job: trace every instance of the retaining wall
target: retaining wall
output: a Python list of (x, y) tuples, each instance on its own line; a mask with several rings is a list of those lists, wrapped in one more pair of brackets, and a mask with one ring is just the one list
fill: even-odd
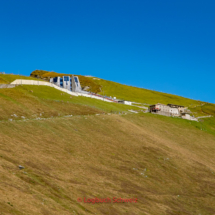
[(17, 85), (10, 84), (0, 84), (0, 88), (13, 88)]

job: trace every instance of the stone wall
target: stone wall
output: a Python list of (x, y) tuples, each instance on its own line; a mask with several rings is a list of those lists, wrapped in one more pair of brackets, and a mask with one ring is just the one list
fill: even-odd
[(7, 84), (0, 84), (0, 89), (3, 88), (13, 88), (17, 85)]
[(160, 111), (156, 111), (158, 112), (152, 112), (150, 113), (155, 114), (167, 116), (171, 116), (172, 115), (168, 112)]

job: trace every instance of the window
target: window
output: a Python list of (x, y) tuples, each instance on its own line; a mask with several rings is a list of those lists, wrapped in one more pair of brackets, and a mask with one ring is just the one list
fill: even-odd
[(60, 86), (64, 87), (63, 86), (63, 78), (60, 78)]
[(74, 77), (76, 83), (78, 83), (78, 81), (77, 77)]

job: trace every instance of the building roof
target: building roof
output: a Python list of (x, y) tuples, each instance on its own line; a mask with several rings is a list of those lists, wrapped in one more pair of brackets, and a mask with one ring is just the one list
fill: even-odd
[(151, 107), (158, 105), (167, 106), (167, 105), (159, 103), (156, 104), (148, 106)]
[(167, 104), (167, 106), (174, 107), (184, 107), (184, 106), (172, 104)]

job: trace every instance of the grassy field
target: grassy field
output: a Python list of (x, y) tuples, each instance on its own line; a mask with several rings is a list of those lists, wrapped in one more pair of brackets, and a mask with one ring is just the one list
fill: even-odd
[(205, 116), (210, 115), (215, 116), (215, 104), (212, 104), (200, 101), (190, 99), (178, 96), (159, 92), (135, 87), (124, 85), (118, 83), (105, 80), (91, 77), (88, 78), (92, 80), (96, 83), (102, 86), (102, 92), (100, 92), (101, 95), (105, 95), (114, 97), (114, 96), (118, 98), (130, 101), (138, 102), (144, 104), (149, 104), (147, 105), (159, 103), (166, 104), (170, 104), (168, 103), (182, 105), (188, 107), (193, 113), (194, 111), (194, 116)]
[[(13, 119), (13, 120), (22, 119), (22, 117), (29, 118), (42, 118), (70, 115), (81, 115), (96, 114), (106, 112), (127, 112), (131, 107), (126, 105), (114, 103), (104, 102), (100, 100), (93, 99), (84, 97), (78, 97), (72, 96), (50, 87), (44, 86), (32, 86), (25, 85), (19, 86), (9, 89), (0, 89), (0, 120), (4, 120)], [(139, 110), (139, 108), (133, 107), (131, 108), (135, 110)], [(12, 116), (16, 113), (16, 117)]]
[[(35, 215), (40, 214), (45, 215), (78, 214), (117, 215), (121, 214), (138, 215), (215, 215), (215, 208), (214, 204), (215, 194), (215, 117), (205, 118), (198, 122), (144, 113), (133, 114), (128, 112), (131, 106), (105, 102), (89, 98), (72, 96), (50, 87), (25, 85), (10, 89), (0, 89), (0, 204), (0, 214), (11, 214), (20, 215), (28, 214)], [(167, 94), (161, 94), (154, 92), (154, 97), (150, 98), (148, 90), (119, 85), (114, 96), (121, 98), (123, 86), (140, 95), (144, 94), (145, 97), (136, 98), (136, 102), (147, 103), (154, 102), (160, 98), (159, 102), (166, 103), (174, 103), (183, 102), (197, 115), (214, 115), (215, 109), (213, 104), (209, 104), (171, 95), (169, 101)], [(79, 199), (97, 198), (110, 198), (112, 202), (94, 204), (76, 201)], [(112, 203), (113, 197), (126, 199), (137, 198), (137, 203)], [(111, 92), (112, 82), (92, 79), (107, 88), (107, 92)], [(14, 78), (2, 75), (0, 78), (7, 83)], [(23, 170), (18, 169), (19, 165), (25, 166)], [(131, 109), (140, 110), (137, 106)]]
[[(1, 193), (0, 202), (2, 214), (69, 214), (106, 214), (117, 215), (121, 214), (154, 215), (173, 215), (177, 214), (188, 215), (199, 214), (204, 215), (215, 214), (214, 200), (215, 196), (215, 136), (192, 126), (189, 121), (147, 114), (120, 115), (76, 116), (64, 119), (60, 118), (46, 119), (39, 121), (32, 120), (26, 121), (0, 122), (0, 152), (1, 168), (0, 175), (1, 179), (0, 186)], [(76, 198), (96, 198), (138, 198), (138, 203), (104, 203), (94, 204), (78, 202)], [(18, 165), (22, 165), (26, 168), (19, 171)]]
[[(194, 116), (202, 116), (211, 115), (215, 116), (215, 105), (200, 101), (190, 99), (175, 95), (144, 89), (125, 85), (114, 82), (92, 77), (79, 76), (82, 87), (88, 86), (90, 91), (104, 95), (115, 97), (125, 100), (141, 103), (146, 106), (153, 104), (160, 103), (166, 104), (171, 103), (185, 106), (192, 110)], [(52, 77), (59, 76), (63, 76), (64, 74), (53, 72), (49, 72), (41, 70), (36, 70), (30, 74), (33, 76), (37, 76), (38, 75), (42, 78)]]
[[(90, 91), (104, 95), (115, 97), (126, 100), (131, 101), (149, 104), (161, 103), (166, 104), (170, 103), (175, 104), (179, 104), (190, 107), (194, 107), (204, 103), (204, 102), (197, 101), (195, 100), (189, 99), (175, 95), (168, 94), (150, 90), (125, 85), (114, 82), (101, 79), (92, 77), (79, 76), (79, 77), (82, 87), (88, 86), (90, 90)], [(59, 76), (63, 76), (64, 74), (53, 72), (49, 72), (41, 70), (36, 70), (31, 73), (33, 77), (38, 75), (42, 78), (54, 77)]]
[(92, 77), (90, 77), (91, 80), (92, 78), (94, 82), (102, 86), (102, 92), (99, 93), (102, 94), (110, 96), (115, 96), (118, 98), (126, 100), (131, 101), (150, 104), (161, 103), (166, 104), (170, 103), (175, 104), (180, 104), (186, 106), (195, 105), (193, 106), (201, 104), (201, 102), (194, 100), (189, 99), (175, 95), (168, 94), (150, 90), (125, 85), (110, 81), (108, 81), (101, 79), (95, 79)]
[[(215, 115), (215, 105), (200, 101), (190, 99), (175, 95), (144, 89), (121, 84), (114, 82), (101, 79), (93, 77), (87, 77), (78, 75), (82, 86), (83, 87), (88, 86), (90, 91), (104, 95), (115, 97), (119, 99), (141, 103), (147, 106), (153, 104), (159, 103), (168, 104), (168, 103), (182, 105), (192, 109), (193, 112), (197, 113), (193, 115), (199, 116), (210, 115)], [(41, 78), (45, 78), (59, 76), (63, 76), (64, 74), (53, 72), (49, 72), (41, 70), (36, 70), (30, 74), (33, 76), (37, 76), (38, 74)]]
[(9, 84), (15, 80), (18, 79), (33, 80), (38, 80), (37, 78), (25, 76), (19, 75), (6, 75), (0, 74), (0, 84)]

